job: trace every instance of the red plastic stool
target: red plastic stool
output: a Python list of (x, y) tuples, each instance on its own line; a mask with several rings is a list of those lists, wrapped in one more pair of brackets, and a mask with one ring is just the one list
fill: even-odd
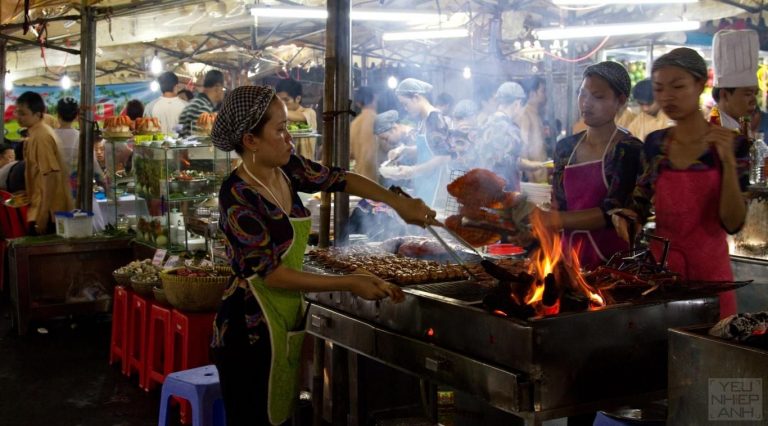
[(215, 313), (186, 313), (173, 309), (172, 314), (172, 341), (170, 357), (171, 361), (171, 371), (176, 372), (210, 364), (209, 353), (212, 336)]
[(114, 286), (113, 308), (110, 347), (109, 362), (110, 366), (117, 361), (121, 361), (121, 371), (127, 375), (128, 364), (127, 359), (127, 350), (129, 306), (131, 291), (122, 286)]
[(128, 369), (123, 373), (129, 376), (132, 372), (137, 371), (139, 378), (139, 386), (142, 387), (145, 382), (146, 366), (146, 349), (149, 312), (150, 303), (140, 295), (133, 293), (130, 301), (129, 310), (128, 342), (127, 349)]
[(172, 328), (171, 320), (172, 316), (171, 308), (153, 302), (150, 307), (149, 322), (148, 348), (146, 364), (146, 373), (144, 387), (145, 391), (150, 391), (155, 385), (163, 383), (166, 375), (172, 372), (172, 358), (168, 355), (171, 354)]
[[(209, 353), (213, 330), (213, 321), (216, 313), (186, 313), (173, 309), (172, 316), (171, 346), (167, 356), (170, 361), (171, 373), (211, 364)], [(174, 397), (180, 404), (181, 423), (186, 424), (190, 422), (189, 415), (191, 408), (188, 402), (182, 399)]]

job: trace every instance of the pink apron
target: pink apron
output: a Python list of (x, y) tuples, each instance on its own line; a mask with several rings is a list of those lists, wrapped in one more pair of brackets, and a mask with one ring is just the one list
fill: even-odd
[[(600, 160), (572, 165), (570, 164), (579, 146), (585, 137), (586, 132), (574, 149), (564, 171), (563, 184), (567, 206), (567, 211), (574, 211), (590, 209), (599, 207), (608, 193), (608, 184), (604, 172), (604, 167), (605, 156), (613, 145), (613, 142), (608, 144)], [(598, 266), (605, 263), (614, 253), (628, 249), (628, 243), (622, 240), (613, 229), (604, 228), (596, 230), (565, 230), (562, 242), (563, 251), (566, 258), (574, 248), (578, 250), (580, 265), (586, 270), (593, 270)]]
[[(721, 224), (719, 209), (721, 178), (719, 160), (715, 168), (707, 170), (677, 170), (666, 168), (661, 171), (656, 182), (654, 202), (656, 217), (656, 234), (671, 241), (668, 258), (668, 269), (681, 274), (686, 280), (719, 281), (733, 281), (726, 233)], [(720, 315), (724, 318), (737, 312), (735, 292), (731, 291), (720, 294)], [(655, 242), (650, 245), (656, 259), (661, 259), (662, 245)]]

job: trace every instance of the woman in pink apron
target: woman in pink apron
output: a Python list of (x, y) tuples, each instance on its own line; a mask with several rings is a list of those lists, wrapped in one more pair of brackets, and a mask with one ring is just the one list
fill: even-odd
[(543, 218), (550, 229), (563, 231), (562, 245), (564, 254), (578, 253), (578, 260), (583, 268), (590, 270), (604, 263), (616, 252), (628, 249), (628, 244), (617, 235), (609, 218), (608, 212), (626, 205), (634, 188), (637, 175), (640, 169), (641, 142), (619, 127), (614, 122), (616, 114), (627, 101), (631, 85), (629, 75), (622, 65), (615, 62), (601, 62), (585, 69), (578, 99), (580, 112), (587, 126), (587, 130), (559, 141), (555, 150), (555, 168), (553, 178), (553, 210), (548, 213), (541, 212)]
[(216, 316), (212, 346), (213, 358), (219, 373), (228, 426), (283, 424), (290, 416), (297, 393), (299, 361), (304, 332), (302, 321), (305, 310), (303, 292), (314, 291), (347, 290), (365, 299), (391, 298), (396, 303), (405, 297), (398, 287), (371, 275), (325, 276), (302, 271), (303, 256), (311, 226), (310, 212), (303, 206), (297, 192), (344, 191), (369, 199), (388, 203), (407, 222), (420, 225), (433, 223), (435, 213), (420, 200), (401, 197), (362, 176), (336, 168), (329, 168), (295, 154), (286, 127), (286, 107), (271, 88), (264, 86), (243, 86), (235, 89), (225, 99), (211, 135), (214, 145), (221, 150), (238, 152), (243, 162), (222, 184), (219, 195), (220, 226), (234, 273)]
[[(739, 230), (745, 220), (746, 206), (742, 194), (748, 184), (749, 158), (747, 140), (737, 136), (733, 131), (709, 124), (703, 117), (699, 108), (699, 99), (707, 80), (707, 67), (703, 59), (692, 49), (678, 48), (654, 61), (652, 70), (654, 97), (665, 113), (676, 122), (675, 126), (648, 134), (644, 145), (642, 158), (644, 170), (633, 193), (632, 209), (624, 212), (637, 217), (643, 223), (655, 210), (656, 222), (656, 234), (670, 240), (669, 268), (687, 280), (702, 281), (729, 281), (733, 279), (726, 236)], [(720, 295), (721, 318), (737, 312), (735, 293), (729, 292)], [(613, 219), (620, 234), (627, 238), (627, 226), (624, 220), (614, 215)], [(657, 258), (662, 254), (659, 244), (650, 246)]]

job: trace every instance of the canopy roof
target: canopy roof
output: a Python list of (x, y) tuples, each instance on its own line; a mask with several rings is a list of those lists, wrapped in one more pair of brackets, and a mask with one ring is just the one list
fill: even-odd
[[(284, 67), (321, 64), (324, 56), (325, 24), (323, 20), (254, 19), (249, 12), (254, 0), (225, 0), (217, 1), (171, 0), (165, 1), (93, 0), (85, 2), (98, 8), (97, 63), (99, 83), (146, 80), (149, 62), (156, 54), (182, 76), (195, 77), (207, 66), (246, 72), (254, 79)], [(467, 64), (498, 63), (521, 58), (522, 43), (516, 45), (514, 41), (532, 40), (531, 30), (563, 24), (568, 25), (687, 19), (705, 21), (747, 13), (762, 13), (762, 3), (752, 0), (702, 0), (695, 4), (656, 6), (605, 6), (571, 9), (558, 7), (545, 0), (496, 1), (478, 0), (353, 0), (353, 8), (430, 11), (443, 16), (439, 27), (467, 26), (473, 36), (465, 39), (382, 41), (383, 32), (435, 28), (439, 25), (410, 24), (405, 22), (362, 22), (353, 24), (352, 41), (354, 55), (364, 55), (371, 60), (457, 67)], [(48, 0), (31, 1), (30, 18), (32, 28), (24, 35), (23, 0), (0, 0), (0, 34), (10, 38), (7, 47), (7, 65), (15, 81), (36, 84), (53, 82), (65, 71), (77, 79), (79, 58), (73, 53), (53, 49), (59, 47), (77, 50), (80, 44), (79, 2)], [(322, 0), (287, 1), (262, 0), (259, 5), (326, 7)], [(607, 45), (624, 45), (648, 41), (647, 37), (613, 37)], [(654, 36), (656, 40), (680, 41), (680, 34), (663, 34)], [(45, 40), (51, 47), (41, 50), (39, 40)], [(586, 46), (596, 46), (601, 40), (588, 40)]]

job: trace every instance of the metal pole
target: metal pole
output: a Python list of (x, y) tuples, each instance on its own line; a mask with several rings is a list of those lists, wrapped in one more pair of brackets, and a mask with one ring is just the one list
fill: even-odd
[(94, 116), (95, 83), (96, 69), (95, 65), (96, 55), (96, 18), (94, 8), (87, 6), (88, 2), (83, 0), (82, 4), (80, 72), (81, 77), (80, 124), (80, 142), (78, 154), (78, 196), (77, 205), (81, 210), (92, 211), (94, 166), (93, 157), (94, 133), (93, 128)]
[[(546, 83), (546, 91), (547, 101), (544, 114), (548, 123), (551, 135), (554, 135), (554, 141), (557, 142), (559, 135), (557, 132), (557, 127), (555, 123), (555, 111), (554, 104), (555, 106), (554, 89), (553, 66), (553, 61), (550, 55), (544, 55), (544, 67)], [(545, 45), (545, 49), (549, 50), (549, 45)]]
[[(566, 126), (566, 134), (570, 136), (573, 132), (574, 118), (576, 108), (575, 101), (575, 62), (569, 61), (566, 67), (567, 107), (567, 114), (565, 126)], [(570, 59), (575, 59), (576, 55), (576, 42), (572, 41), (569, 45), (567, 57)], [(573, 12), (569, 12), (569, 18), (573, 16)], [(566, 23), (569, 23), (573, 20), (568, 18)]]
[(3, 39), (0, 39), (0, 86), (2, 89), (3, 96), (0, 97), (0, 127), (3, 131), (3, 135), (5, 134), (4, 130), (5, 102), (5, 82), (7, 77), (6, 62), (6, 52), (7, 40)]
[[(328, 0), (328, 8), (327, 33), (334, 33), (333, 37), (336, 66), (335, 73), (334, 119), (333, 123), (335, 151), (335, 166), (349, 170), (350, 149), (349, 144), (349, 115), (346, 111), (350, 109), (349, 103), (351, 88), (351, 4), (351, 0)], [(339, 246), (346, 245), (348, 240), (349, 197), (347, 193), (337, 191), (334, 195), (334, 245)]]

